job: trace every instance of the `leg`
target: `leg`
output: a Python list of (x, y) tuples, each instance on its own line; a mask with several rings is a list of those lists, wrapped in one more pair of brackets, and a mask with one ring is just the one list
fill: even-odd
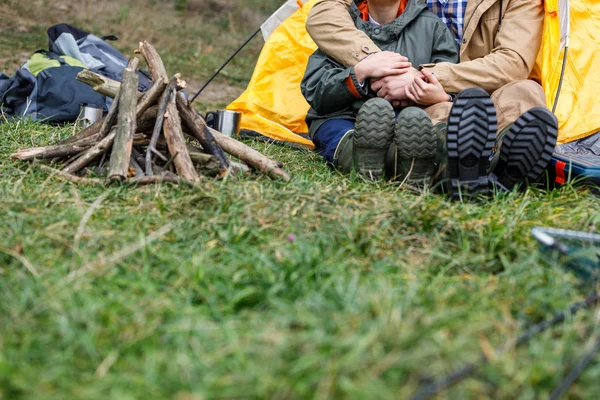
[(428, 107), (423, 110), (428, 114), (432, 121), (435, 126), (439, 123), (446, 123), (450, 114), (451, 109), (453, 104), (452, 102), (443, 102)]
[(495, 91), (491, 96), (497, 110), (498, 122), (498, 131), (500, 132), (515, 121), (526, 112), (535, 107), (546, 107), (545, 93), (542, 87), (536, 82), (532, 80), (523, 80), (510, 83)]
[(336, 149), (343, 136), (348, 132), (354, 129), (354, 121), (343, 119), (331, 119), (322, 124), (314, 135), (313, 141), (314, 141), (317, 152), (324, 158), (327, 163), (331, 164), (335, 164), (336, 159), (335, 154)]

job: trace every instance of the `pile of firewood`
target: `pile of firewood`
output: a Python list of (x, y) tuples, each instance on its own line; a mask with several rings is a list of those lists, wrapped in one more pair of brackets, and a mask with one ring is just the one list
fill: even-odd
[[(106, 116), (75, 135), (53, 146), (22, 149), (10, 156), (22, 160), (47, 159), (55, 165), (62, 165), (61, 169), (42, 166), (53, 171), (57, 176), (74, 182), (93, 183), (105, 183), (107, 179), (90, 177), (90, 173), (105, 175), (109, 182), (114, 181), (125, 183), (142, 184), (161, 182), (186, 183), (195, 184), (202, 175), (221, 176), (230, 173), (243, 173), (255, 169), (271, 177), (286, 180), (290, 178), (281, 165), (242, 143), (208, 127), (203, 119), (193, 108), (180, 91), (186, 84), (177, 75), (169, 79), (163, 63), (156, 49), (147, 42), (141, 42), (137, 53), (145, 57), (154, 85), (143, 94), (138, 91), (138, 58), (133, 57), (123, 72), (121, 84), (88, 70), (81, 71), (77, 79), (91, 86), (96, 91), (115, 100)], [(227, 153), (240, 161), (234, 161), (227, 157)]]

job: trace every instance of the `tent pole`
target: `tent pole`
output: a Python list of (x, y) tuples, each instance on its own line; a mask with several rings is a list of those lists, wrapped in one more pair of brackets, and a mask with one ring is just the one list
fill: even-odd
[(564, 51), (563, 62), (561, 70), (561, 74), (557, 91), (552, 111), (553, 115), (554, 114), (557, 108), (558, 103), (563, 83), (565, 73), (567, 58), (568, 50), (569, 48), (567, 44)]
[(190, 101), (191, 104), (198, 96), (218, 75), (235, 57), (249, 42), (261, 32), (261, 28), (260, 28), (250, 36), (225, 62), (208, 80), (201, 88), (193, 97)]

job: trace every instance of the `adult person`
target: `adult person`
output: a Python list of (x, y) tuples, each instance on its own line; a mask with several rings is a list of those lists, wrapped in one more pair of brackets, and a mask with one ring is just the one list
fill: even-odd
[[(492, 179), (509, 188), (538, 179), (547, 166), (556, 143), (557, 123), (555, 116), (545, 108), (545, 93), (536, 81), (529, 79), (541, 44), (544, 12), (543, 0), (427, 0), (427, 5), (449, 28), (460, 45), (460, 64), (443, 63), (416, 65), (405, 73), (371, 81), (371, 88), (380, 97), (398, 105), (411, 99), (419, 104), (421, 97), (444, 91), (450, 100), (424, 109), (446, 138), (447, 162), (444, 171), (448, 189), (453, 195), (486, 193)], [(348, 13), (352, 0), (322, 0), (314, 5), (307, 20), (307, 30), (320, 49), (345, 66), (354, 66), (380, 50), (366, 33), (358, 31)], [(417, 68), (424, 70), (432, 77), (425, 85), (416, 82)], [(490, 166), (491, 154), (497, 154)]]

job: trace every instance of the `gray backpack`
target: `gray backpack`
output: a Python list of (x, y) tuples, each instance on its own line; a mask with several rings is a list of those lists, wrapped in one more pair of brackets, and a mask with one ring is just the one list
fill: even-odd
[[(28, 117), (36, 121), (60, 123), (75, 121), (79, 114), (80, 106), (85, 104), (108, 110), (113, 100), (95, 92), (87, 85), (76, 80), (76, 75), (86, 67), (109, 78), (120, 81), (122, 72), (128, 61), (126, 57), (104, 40), (92, 35), (66, 24), (59, 24), (48, 29), (49, 47), (51, 51), (38, 51), (10, 78), (0, 73), (0, 105), (2, 113), (8, 117)], [(140, 72), (139, 90), (146, 91), (151, 85), (151, 80), (144, 72)]]

